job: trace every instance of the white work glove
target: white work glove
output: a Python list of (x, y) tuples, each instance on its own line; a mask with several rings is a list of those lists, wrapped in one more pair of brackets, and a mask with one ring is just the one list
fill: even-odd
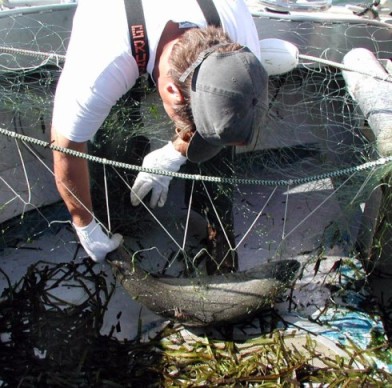
[[(141, 172), (140, 172), (137, 177), (132, 188), (131, 195), (131, 202), (133, 206), (137, 206), (151, 190), (152, 192), (150, 202), (150, 207), (155, 208), (157, 204), (160, 207), (164, 206), (167, 198), (169, 186), (172, 177)], [(186, 162), (187, 158), (174, 148), (173, 142), (169, 142), (167, 145), (146, 155), (142, 163), (142, 167), (164, 170), (175, 172), (179, 171), (180, 167)]]
[(107, 254), (113, 251), (118, 248), (121, 243), (123, 239), (120, 234), (115, 234), (111, 237), (104, 233), (100, 225), (93, 219), (89, 225), (82, 227), (80, 227), (73, 225), (79, 238), (81, 244), (86, 252), (94, 262), (103, 262)]

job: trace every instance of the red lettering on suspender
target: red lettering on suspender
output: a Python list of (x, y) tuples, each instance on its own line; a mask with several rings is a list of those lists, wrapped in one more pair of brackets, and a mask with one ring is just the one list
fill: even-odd
[(134, 40), (135, 53), (138, 54), (140, 53), (138, 52), (145, 52), (145, 43), (142, 39), (142, 41)]
[(132, 25), (131, 28), (131, 33), (133, 41), (135, 59), (139, 70), (140, 75), (146, 71), (147, 61), (147, 56), (145, 46), (145, 33), (143, 25)]
[(135, 38), (139, 38), (144, 39), (144, 30), (143, 25), (133, 25), (132, 27), (131, 25), (131, 29), (132, 37)]

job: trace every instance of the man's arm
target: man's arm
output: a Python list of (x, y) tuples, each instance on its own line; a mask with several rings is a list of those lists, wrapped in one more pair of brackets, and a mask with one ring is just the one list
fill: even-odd
[[(87, 160), (62, 153), (54, 150), (53, 156), (55, 177), (57, 188), (62, 198), (72, 217), (73, 224), (80, 227), (88, 225), (92, 220), (92, 204), (90, 190), (88, 164)], [(53, 145), (72, 149), (76, 151), (83, 152), (87, 152), (87, 146), (86, 142), (80, 143), (74, 142), (69, 140), (57, 133), (55, 128), (52, 128), (52, 139)]]
[[(54, 165), (54, 171), (58, 190), (72, 217), (72, 222), (81, 243), (84, 249), (91, 259), (97, 262), (102, 262), (108, 253), (118, 248), (122, 241), (122, 237), (120, 234), (108, 235), (103, 231), (100, 224), (94, 219), (92, 205), (90, 190), (88, 163), (86, 159), (76, 157), (57, 151), (53, 151)], [(75, 150), (81, 152), (86, 152), (87, 148), (86, 142), (81, 143), (73, 142), (58, 134), (54, 128), (52, 128), (52, 140), (54, 145)]]

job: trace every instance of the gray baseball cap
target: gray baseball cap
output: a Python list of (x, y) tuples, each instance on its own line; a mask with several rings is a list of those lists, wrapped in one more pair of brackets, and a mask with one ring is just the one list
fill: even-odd
[(190, 141), (187, 152), (187, 157), (190, 161), (198, 163), (210, 159), (226, 146), (231, 145), (245, 145), (252, 144), (265, 120), (268, 104), (268, 75), (257, 57), (246, 47), (230, 52), (217, 52), (215, 46), (202, 52), (194, 63), (185, 71), (180, 80), (184, 80), (194, 70), (191, 85), (191, 107), (196, 130)]

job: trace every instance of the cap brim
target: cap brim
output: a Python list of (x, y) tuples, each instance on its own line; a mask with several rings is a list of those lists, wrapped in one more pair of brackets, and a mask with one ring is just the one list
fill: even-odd
[(219, 153), (225, 146), (211, 144), (204, 140), (200, 134), (196, 131), (192, 137), (189, 143), (187, 151), (187, 159), (192, 162), (197, 163), (201, 163), (206, 161), (210, 159)]

